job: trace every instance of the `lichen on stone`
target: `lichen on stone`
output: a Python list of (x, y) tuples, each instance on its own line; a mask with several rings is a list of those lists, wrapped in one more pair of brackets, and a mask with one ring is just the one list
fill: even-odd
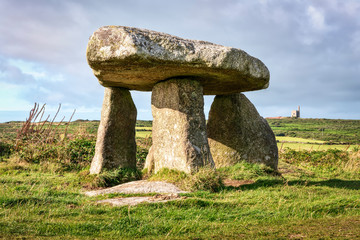
[(90, 66), (101, 74), (96, 75), (104, 86), (129, 88), (133, 90), (150, 91), (155, 84), (166, 79), (184, 77), (197, 79), (203, 86), (205, 94), (225, 94), (262, 89), (268, 87), (269, 77), (269, 71), (261, 61), (249, 55), (242, 50), (223, 46), (203, 41), (183, 39), (175, 36), (150, 30), (118, 26), (105, 26), (94, 32), (89, 41), (87, 49), (87, 58)]

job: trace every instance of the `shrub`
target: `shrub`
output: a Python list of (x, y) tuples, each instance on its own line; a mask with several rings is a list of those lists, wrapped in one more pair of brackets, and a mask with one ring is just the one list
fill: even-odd
[(69, 140), (65, 141), (54, 141), (49, 143), (39, 142), (35, 143), (24, 140), (20, 142), (18, 140), (16, 154), (19, 160), (25, 161), (29, 163), (40, 164), (47, 164), (52, 163), (60, 165), (58, 169), (64, 171), (78, 170), (88, 166), (93, 158), (95, 150), (95, 140), (91, 139), (80, 138), (80, 139)]
[(66, 156), (71, 163), (75, 164), (84, 165), (88, 165), (91, 161), (95, 153), (95, 140), (80, 138), (81, 139), (77, 139), (69, 141), (66, 145)]
[(59, 156), (63, 151), (63, 146), (54, 144), (42, 144), (30, 143), (26, 143), (19, 146), (18, 144), (18, 148), (17, 153), (19, 157), (19, 159), (25, 161), (29, 163), (40, 163), (46, 161), (46, 162), (51, 161), (57, 161), (59, 160)]
[[(54, 138), (52, 142), (35, 142), (25, 139), (17, 141), (17, 149), (12, 152), (13, 146), (10, 144), (1, 143), (0, 147), (1, 153), (0, 159), (7, 156), (11, 153), (16, 153), (18, 159), (29, 163), (42, 164), (54, 163), (60, 165), (58, 169), (62, 171), (66, 171), (79, 170), (89, 166), (94, 156), (95, 152), (96, 138), (91, 136), (80, 136), (80, 138), (59, 140), (58, 138)], [(146, 157), (148, 153), (148, 149), (143, 146), (137, 146), (136, 159), (138, 169), (142, 169), (144, 165)]]
[(0, 142), (0, 162), (4, 160), (6, 158), (8, 158), (11, 154), (13, 150), (13, 145), (8, 143), (2, 142)]

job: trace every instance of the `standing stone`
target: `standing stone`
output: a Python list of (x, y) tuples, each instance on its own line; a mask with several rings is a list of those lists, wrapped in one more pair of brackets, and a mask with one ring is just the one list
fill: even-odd
[(261, 117), (252, 103), (247, 99), (245, 95), (238, 93), (239, 94), (221, 95), (216, 96), (212, 104), (207, 125), (207, 131), (210, 148), (216, 167), (231, 166), (243, 160), (253, 163), (262, 163), (274, 169), (277, 169), (278, 159), (278, 150), (275, 135), (265, 119)]
[(196, 171), (200, 167), (207, 165), (214, 167), (214, 163), (209, 149), (206, 131), (206, 124), (203, 109), (204, 102), (203, 99), (203, 89), (201, 85), (198, 81), (188, 79), (173, 79), (158, 83), (154, 87), (152, 91), (152, 105), (153, 123), (152, 136), (153, 144), (145, 165), (148, 169), (156, 172), (163, 168), (175, 169), (189, 173)]
[[(209, 147), (205, 126), (205, 120), (203, 110), (203, 95), (217, 95), (236, 94), (241, 92), (258, 90), (267, 88), (269, 84), (270, 73), (264, 63), (240, 49), (223, 46), (204, 41), (184, 39), (164, 33), (143, 29), (121, 26), (104, 26), (95, 31), (89, 40), (87, 48), (87, 60), (100, 84), (106, 87), (121, 88), (142, 91), (153, 91), (152, 100), (152, 108), (154, 120), (153, 135), (153, 146), (150, 150), (145, 166), (150, 170), (157, 171), (162, 168), (178, 169), (189, 173), (195, 171), (198, 167), (206, 165), (214, 166)], [(109, 104), (103, 114), (102, 124), (99, 129), (98, 143), (96, 149), (96, 154), (91, 169), (93, 173), (100, 172), (103, 167), (110, 168), (116, 166), (133, 165), (132, 161), (127, 156), (134, 160), (130, 150), (135, 149), (133, 137), (133, 126), (118, 127), (118, 124), (135, 122), (135, 118), (129, 116), (132, 112), (127, 107), (128, 101), (123, 107), (121, 101), (111, 104), (108, 99)], [(270, 140), (270, 130), (257, 113), (252, 104), (251, 120), (241, 120), (250, 134), (255, 135), (249, 137), (246, 131), (236, 122), (244, 114), (243, 110), (236, 111), (235, 118), (228, 121), (225, 114), (213, 123), (215, 133), (218, 124), (225, 129), (231, 138), (226, 146), (231, 147), (235, 159), (247, 159), (253, 161), (275, 162), (271, 154), (273, 144), (268, 146), (269, 151), (265, 150), (267, 144)], [(256, 154), (256, 149), (242, 150), (258, 144), (263, 147), (267, 155)], [(118, 108), (125, 108), (118, 117), (124, 119), (117, 122), (115, 115)], [(233, 124), (237, 124), (235, 133), (231, 133)], [(226, 105), (230, 115), (234, 110)], [(216, 140), (220, 135), (215, 134), (211, 139)], [(237, 139), (239, 132), (243, 142)], [(220, 155), (217, 155), (218, 162), (222, 161)], [(263, 134), (266, 138), (261, 140)], [(219, 143), (223, 144), (221, 137)], [(257, 119), (254, 123), (250, 121)]]
[(136, 153), (135, 130), (137, 111), (130, 94), (129, 90), (122, 88), (110, 87), (106, 87), (105, 92), (101, 115), (101, 120), (99, 125), (94, 158), (91, 164), (90, 173), (93, 174), (98, 174), (104, 169), (112, 169), (120, 167), (125, 167), (136, 168)]

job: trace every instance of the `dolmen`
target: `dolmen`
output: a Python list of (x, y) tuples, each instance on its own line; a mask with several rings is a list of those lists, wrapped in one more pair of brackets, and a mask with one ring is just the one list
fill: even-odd
[[(137, 111), (130, 94), (129, 90), (152, 91), (151, 104), (153, 119), (152, 144), (144, 167), (151, 172), (156, 172), (163, 168), (174, 169), (190, 173), (196, 172), (200, 167), (208, 166), (213, 168), (233, 165), (241, 161), (256, 163), (262, 163), (275, 169), (277, 168), (278, 154), (275, 137), (266, 120), (261, 117), (254, 106), (241, 92), (265, 89), (269, 84), (269, 72), (266, 66), (258, 59), (239, 49), (227, 47), (203, 41), (182, 39), (168, 34), (142, 29), (120, 26), (107, 26), (97, 29), (90, 38), (87, 48), (87, 60), (100, 84), (105, 87), (105, 92), (94, 157), (90, 169), (90, 174), (97, 174), (104, 170), (122, 167), (136, 168), (136, 153), (135, 128)], [(203, 95), (216, 95), (210, 111), (207, 125), (205, 120)]]

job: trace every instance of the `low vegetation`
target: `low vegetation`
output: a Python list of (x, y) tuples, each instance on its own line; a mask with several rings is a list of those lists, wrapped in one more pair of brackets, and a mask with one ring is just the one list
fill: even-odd
[[(123, 194), (87, 197), (81, 193), (86, 190), (105, 187), (145, 177), (141, 173), (148, 150), (151, 145), (151, 137), (137, 137), (137, 170), (125, 169), (118, 169), (97, 175), (89, 175), (89, 168), (95, 146), (97, 121), (74, 121), (67, 124), (53, 124), (57, 129), (50, 138), (37, 140), (29, 134), (19, 138), (17, 132), (23, 124), (16, 122), (0, 124), (0, 238), (9, 239), (40, 239), (44, 238), (67, 239), (132, 239), (136, 238), (155, 239), (260, 239), (356, 239), (360, 234), (360, 158), (359, 139), (350, 143), (354, 145), (345, 150), (331, 149), (322, 152), (315, 148), (306, 150), (291, 149), (283, 147), (280, 153), (279, 170), (275, 171), (263, 165), (241, 162), (231, 167), (219, 168), (215, 172), (206, 168), (193, 175), (166, 169), (150, 176), (148, 180), (167, 180), (190, 192), (182, 195), (181, 200), (163, 203), (148, 203), (130, 207), (115, 207), (94, 204), (96, 200), (107, 198), (131, 196)], [(145, 121), (137, 123), (137, 129), (151, 129), (151, 122)]]
[(359, 144), (360, 134), (360, 120), (352, 120), (330, 119), (313, 119), (291, 118), (286, 118), (282, 119), (267, 119), (270, 125), (276, 136), (298, 137), (308, 139), (313, 139), (325, 141), (332, 144), (336, 143), (347, 144)]
[(163, 169), (157, 173), (149, 177), (148, 180), (159, 180), (168, 182), (173, 183), (183, 190), (188, 191), (204, 191), (217, 192), (221, 190), (224, 186), (223, 181), (223, 175), (218, 171), (213, 171), (213, 169), (206, 167), (199, 169), (198, 173), (192, 174), (187, 174), (183, 172), (175, 170)]

